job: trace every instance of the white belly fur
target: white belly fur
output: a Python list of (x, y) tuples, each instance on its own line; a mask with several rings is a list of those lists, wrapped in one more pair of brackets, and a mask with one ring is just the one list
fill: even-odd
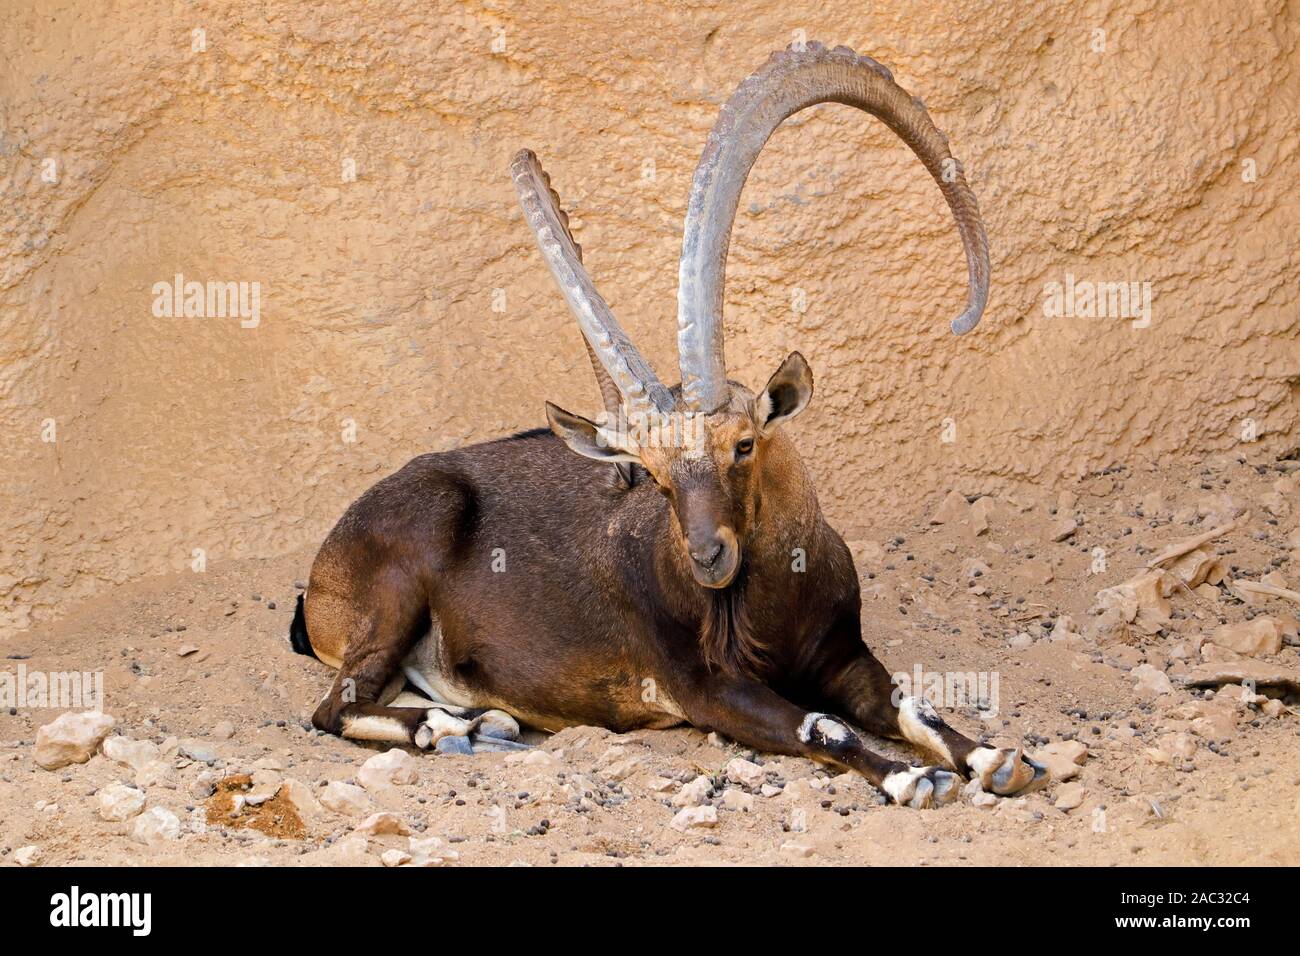
[(443, 703), (461, 707), (479, 707), (490, 706), (490, 702), (480, 699), (467, 688), (457, 684), (446, 676), (442, 656), (440, 627), (435, 623), (428, 634), (419, 639), (403, 661), (402, 668), (410, 682), (436, 703)]
[[(443, 657), (440, 629), (436, 621), (429, 633), (418, 640), (402, 663), (402, 670), (408, 682), (433, 703), (469, 708), (486, 708), (503, 710), (525, 725), (551, 732), (557, 732), (574, 722), (530, 711), (517, 703), (480, 694), (450, 679)], [(662, 714), (662, 718), (647, 725), (661, 730), (687, 721), (678, 704), (661, 691), (654, 702), (647, 703), (647, 712)]]

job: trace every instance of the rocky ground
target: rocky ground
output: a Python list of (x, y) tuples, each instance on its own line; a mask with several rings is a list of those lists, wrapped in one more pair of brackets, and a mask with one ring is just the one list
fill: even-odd
[(865, 638), (892, 670), (997, 674), (997, 698), (938, 708), (957, 728), (1004, 746), (1020, 744), (1053, 766), (1057, 779), (1045, 790), (1017, 799), (966, 792), (958, 803), (934, 812), (891, 807), (860, 776), (838, 775), (802, 759), (765, 755), (690, 729), (615, 734), (591, 726), (531, 737), (533, 751), (462, 756), (371, 749), (313, 732), (307, 719), (331, 678), (324, 665), (292, 653), (285, 639), (297, 589), (312, 558), (306, 553), (140, 582), (75, 608), (57, 622), (5, 640), (0, 671), (103, 671), (106, 714), (85, 716), (25, 707), (0, 712), (0, 860), (5, 864), (355, 864), (376, 865), (785, 863), (790, 864), (1300, 864), (1300, 654), (1296, 632), (1300, 555), (1296, 462), (1253, 461), (1239, 454), (1182, 469), (1112, 469), (1055, 492), (978, 497), (971, 488), (925, 504), (911, 525), (879, 528), (877, 541), (852, 541), (863, 583)]

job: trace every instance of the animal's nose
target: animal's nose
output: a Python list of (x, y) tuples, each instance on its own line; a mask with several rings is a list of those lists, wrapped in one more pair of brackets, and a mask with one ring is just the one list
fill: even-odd
[(715, 539), (699, 547), (690, 549), (691, 557), (700, 565), (707, 568), (712, 568), (717, 561), (723, 550), (723, 543)]

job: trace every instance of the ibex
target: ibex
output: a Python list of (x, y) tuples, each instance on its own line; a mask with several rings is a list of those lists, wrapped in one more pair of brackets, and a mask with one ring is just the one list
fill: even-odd
[[(951, 328), (960, 335), (975, 327), (986, 305), (989, 277), (987, 241), (974, 195), (921, 102), (901, 90), (885, 67), (844, 47), (809, 44), (779, 52), (739, 86), (721, 111), (694, 175), (685, 222), (678, 297), (680, 387), (667, 388), (632, 344), (592, 284), (550, 181), (531, 151), (519, 152), (511, 170), (527, 223), (585, 338), (607, 413), (598, 423), (547, 403), (548, 428), (415, 459), (356, 499), (323, 542), (291, 630), (293, 646), (337, 669), (335, 683), (312, 717), (316, 728), (346, 737), (426, 746), (490, 708), (546, 731), (583, 723), (623, 731), (688, 723), (764, 752), (796, 755), (858, 771), (896, 803), (923, 809), (953, 801), (965, 776), (998, 795), (1019, 792), (1045, 783), (1047, 771), (1017, 749), (984, 747), (951, 729), (924, 698), (894, 695), (890, 676), (863, 643), (858, 578), (850, 551), (824, 518), (808, 472), (781, 426), (809, 405), (814, 379), (804, 356), (793, 352), (756, 394), (726, 377), (723, 334), (724, 272), (730, 234), (746, 176), (772, 132), (789, 116), (816, 103), (845, 103), (880, 118), (912, 149), (938, 184), (955, 218), (968, 265), (968, 303)], [(868, 750), (855, 728), (916, 745), (943, 765), (912, 767)]]

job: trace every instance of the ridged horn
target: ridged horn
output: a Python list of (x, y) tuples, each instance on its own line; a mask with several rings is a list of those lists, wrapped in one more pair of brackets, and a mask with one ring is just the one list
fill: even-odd
[(511, 169), (521, 207), (547, 264), (590, 348), (620, 394), (629, 414), (668, 413), (676, 407), (673, 398), (629, 339), (596, 289), (581, 260), (581, 254), (568, 229), (568, 218), (560, 207), (559, 200), (537, 158), (530, 150), (522, 150), (515, 157)]
[(852, 106), (878, 117), (911, 148), (937, 182), (954, 216), (967, 258), (969, 289), (966, 310), (950, 324), (954, 334), (969, 332), (979, 321), (987, 301), (990, 273), (987, 240), (975, 197), (965, 181), (961, 165), (951, 157), (946, 137), (936, 128), (921, 102), (897, 85), (886, 67), (843, 46), (830, 50), (818, 43), (807, 43), (803, 49), (790, 48), (773, 54), (769, 61), (736, 89), (719, 114), (694, 175), (688, 203), (679, 269), (678, 344), (685, 407), (710, 413), (726, 402), (728, 395), (724, 347), (723, 312), (726, 257), (737, 208), (746, 177), (772, 132), (790, 115), (818, 103), (834, 102)]

